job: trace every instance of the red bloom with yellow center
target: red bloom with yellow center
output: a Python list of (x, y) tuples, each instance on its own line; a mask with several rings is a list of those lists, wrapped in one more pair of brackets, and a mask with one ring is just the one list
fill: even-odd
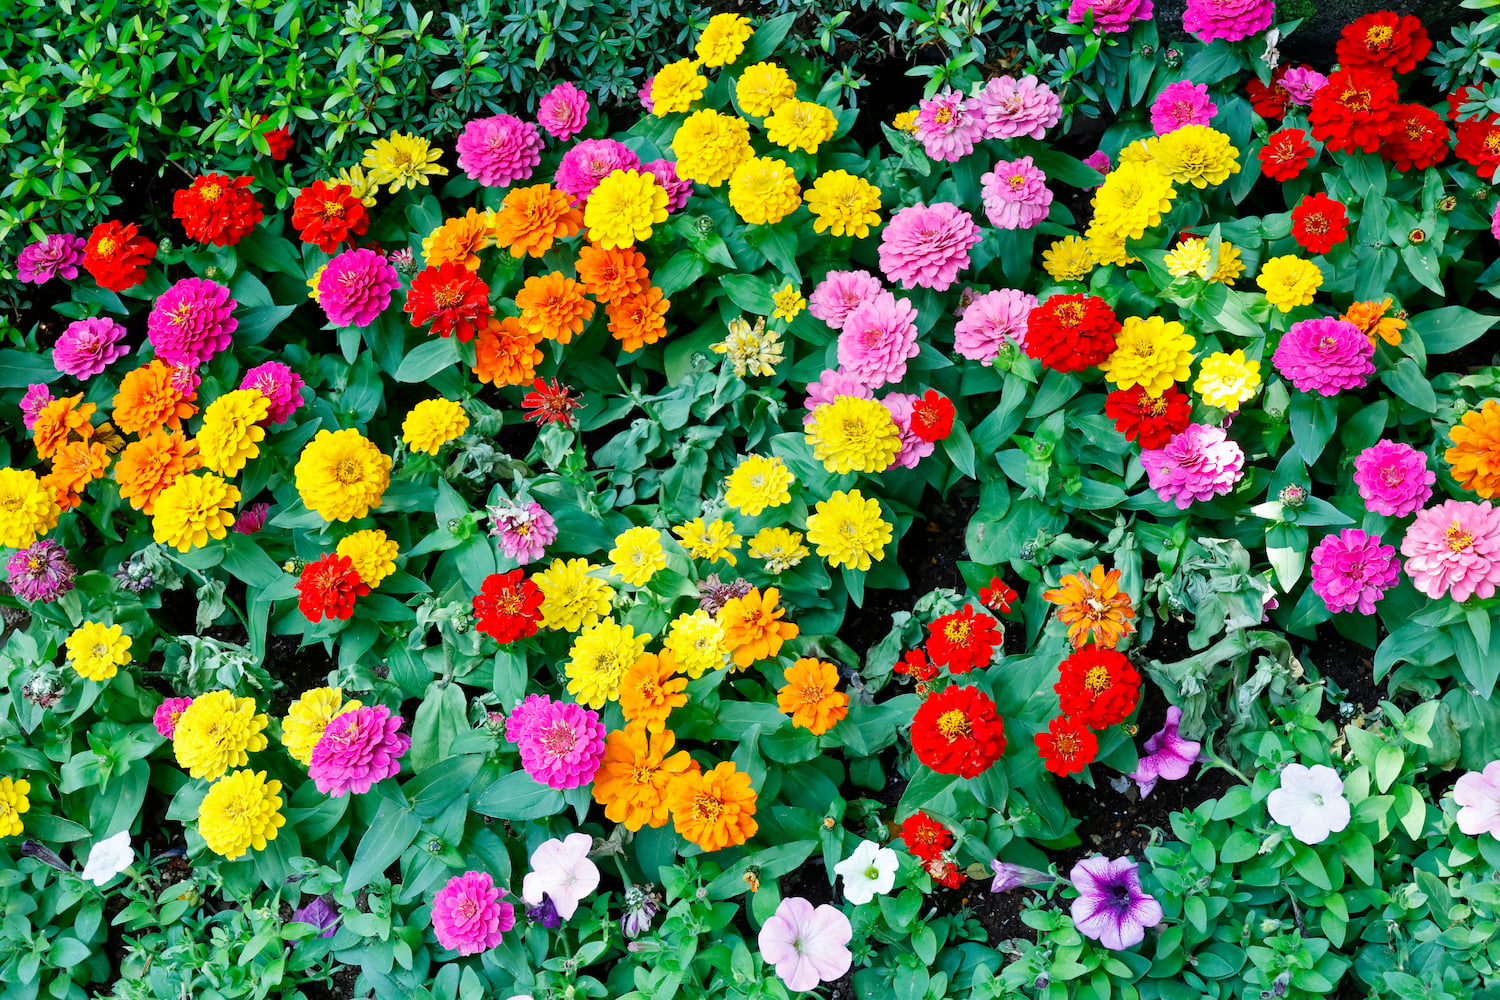
[(1174, 387), (1170, 387), (1160, 396), (1154, 396), (1138, 385), (1128, 389), (1111, 391), (1106, 398), (1105, 414), (1115, 421), (1116, 428), (1130, 441), (1136, 441), (1141, 448), (1152, 450), (1164, 447), (1172, 436), (1184, 430), (1191, 421), (1191, 399)]
[(1337, 62), (1344, 67), (1380, 67), (1398, 73), (1410, 72), (1432, 50), (1432, 42), (1418, 17), (1397, 14), (1392, 11), (1379, 11), (1362, 16), (1345, 27), (1336, 46)]
[(972, 605), (966, 604), (961, 610), (941, 617), (929, 624), (929, 638), (926, 645), (927, 651), (933, 662), (946, 666), (953, 674), (965, 673), (977, 667), (988, 666), (993, 656), (994, 647), (1003, 644), (1003, 631), (998, 628), (998, 622), (988, 614), (974, 611)]
[(955, 409), (952, 401), (935, 390), (929, 388), (921, 398), (913, 402), (910, 423), (910, 431), (922, 441), (930, 443), (945, 439), (951, 433), (955, 416)]
[(124, 291), (142, 282), (145, 277), (145, 267), (156, 257), (157, 244), (139, 235), (137, 225), (109, 221), (95, 225), (86, 244), (83, 265), (102, 288), (117, 292)]
[(930, 817), (924, 811), (918, 810), (902, 822), (899, 832), (899, 836), (911, 854), (923, 860), (936, 861), (954, 842), (953, 835), (947, 828)]
[(1079, 723), (1092, 729), (1102, 729), (1126, 721), (1139, 702), (1141, 677), (1125, 655), (1114, 650), (1089, 645), (1073, 653), (1059, 664), (1060, 679), (1053, 689), (1059, 694), (1062, 713)]
[(912, 742), (914, 751), (921, 762), (936, 772), (972, 778), (984, 773), (999, 759), (1006, 745), (1003, 721), (997, 715), (994, 702), (977, 687), (950, 686), (929, 696), (915, 713), (912, 725)]
[(1046, 367), (1062, 372), (1071, 372), (1102, 363), (1114, 352), (1121, 325), (1110, 305), (1098, 296), (1082, 294), (1052, 295), (1030, 311), (1022, 347), (1027, 355), (1038, 360)]
[(1069, 574), (1062, 576), (1058, 588), (1044, 592), (1043, 598), (1058, 606), (1057, 619), (1067, 625), (1070, 642), (1076, 650), (1089, 641), (1098, 647), (1113, 649), (1123, 637), (1135, 632), (1131, 620), (1134, 614), (1130, 597), (1119, 590), (1120, 569), (1106, 571), (1097, 563), (1087, 575)]
[(1419, 104), (1399, 104), (1391, 131), (1379, 151), (1381, 156), (1401, 171), (1419, 170), (1436, 165), (1446, 158), (1449, 147), (1449, 129), (1438, 112)]
[(302, 242), (314, 244), (325, 253), (335, 254), (344, 240), (366, 233), (369, 223), (369, 216), (361, 200), (353, 195), (351, 185), (318, 180), (301, 191), (293, 202), (292, 225), (297, 231)]
[(1380, 68), (1353, 67), (1340, 70), (1330, 75), (1328, 83), (1314, 96), (1308, 115), (1313, 138), (1324, 143), (1329, 151), (1353, 151), (1376, 152), (1394, 125), (1399, 89), (1389, 72)]
[(1047, 731), (1038, 733), (1033, 737), (1036, 747), (1045, 764), (1046, 769), (1060, 776), (1079, 772), (1096, 758), (1098, 751), (1097, 739), (1088, 728), (1065, 715), (1060, 715), (1051, 720)]
[(248, 177), (230, 178), (222, 174), (211, 173), (196, 177), (188, 188), (174, 192), (173, 214), (182, 224), (189, 238), (199, 242), (223, 246), (235, 245), (256, 226), (263, 217), (262, 206), (248, 189), (254, 178)]
[(932, 679), (938, 674), (940, 669), (938, 665), (929, 661), (925, 653), (921, 650), (913, 650), (906, 653), (893, 667), (894, 673), (908, 675), (920, 684)]
[(523, 579), (524, 570), (516, 569), (504, 574), (491, 574), (484, 580), (480, 593), (473, 598), (473, 607), (476, 618), (476, 628), (503, 645), (537, 634), (541, 615), (539, 610), (544, 597), (538, 586), (529, 579)]
[(571, 427), (573, 422), (572, 411), (584, 405), (572, 396), (573, 388), (561, 384), (554, 378), (549, 382), (538, 377), (533, 384), (533, 391), (525, 395), (521, 402), (525, 420), (535, 420), (539, 426), (554, 422), (560, 423), (565, 427)]
[(1307, 142), (1304, 130), (1296, 128), (1286, 128), (1271, 134), (1264, 145), (1257, 153), (1264, 174), (1272, 179), (1283, 182), (1291, 180), (1298, 176), (1314, 156), (1314, 148)]
[(305, 565), (296, 586), (299, 593), (299, 608), (312, 623), (320, 622), (325, 618), (342, 620), (352, 617), (356, 597), (370, 594), (370, 588), (363, 583), (350, 558), (331, 553)]
[(1292, 234), (1297, 243), (1311, 253), (1318, 254), (1326, 253), (1348, 238), (1348, 216), (1345, 206), (1340, 202), (1320, 193), (1305, 196), (1292, 211)]
[(1500, 116), (1492, 115), (1482, 119), (1457, 122), (1455, 154), (1461, 159), (1475, 166), (1477, 175), (1482, 178), (1492, 179), (1500, 162)]
[(982, 605), (995, 612), (1003, 614), (1011, 612), (1012, 604), (1018, 597), (1017, 592), (1008, 586), (999, 576), (992, 578), (988, 585), (980, 588), (979, 595)]
[(456, 335), (461, 342), (468, 342), (484, 327), (492, 314), (488, 285), (462, 263), (450, 262), (434, 267), (425, 267), (413, 280), (404, 308), (410, 314), (415, 327), (431, 322), (431, 332), (446, 337)]

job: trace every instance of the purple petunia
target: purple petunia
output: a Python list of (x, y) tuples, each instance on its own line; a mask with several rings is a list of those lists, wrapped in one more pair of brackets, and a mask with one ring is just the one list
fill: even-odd
[(1096, 856), (1075, 863), (1068, 878), (1079, 895), (1072, 903), (1071, 916), (1079, 933), (1113, 950), (1129, 948), (1143, 941), (1145, 929), (1160, 924), (1164, 913), (1157, 900), (1142, 890), (1137, 863), (1127, 857), (1112, 859)]
[(1136, 771), (1126, 776), (1136, 782), (1142, 798), (1148, 797), (1159, 779), (1179, 780), (1187, 776), (1201, 749), (1201, 742), (1184, 740), (1178, 732), (1183, 710), (1177, 706), (1170, 706), (1162, 729), (1148, 738), (1145, 745), (1145, 755), (1140, 758)]

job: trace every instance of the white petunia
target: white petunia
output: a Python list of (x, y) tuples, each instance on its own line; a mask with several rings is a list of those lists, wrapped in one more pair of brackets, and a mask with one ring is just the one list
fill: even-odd
[(81, 876), (98, 886), (102, 886), (131, 865), (135, 859), (135, 853), (130, 846), (130, 835), (128, 831), (122, 831), (112, 836), (97, 842), (92, 846)]
[(835, 866), (835, 871), (844, 878), (844, 897), (851, 903), (858, 905), (870, 902), (877, 895), (884, 895), (892, 890), (899, 857), (892, 849), (884, 848), (869, 840), (863, 840), (850, 857)]
[(1306, 766), (1294, 763), (1288, 765), (1281, 773), (1280, 787), (1270, 793), (1267, 804), (1270, 815), (1275, 822), (1288, 826), (1296, 839), (1310, 845), (1321, 843), (1332, 833), (1342, 831), (1348, 826), (1351, 816), (1350, 806), (1343, 794), (1343, 783), (1335, 770), (1323, 765)]
[(559, 916), (566, 921), (573, 916), (580, 901), (597, 889), (600, 879), (599, 868), (587, 857), (594, 841), (588, 834), (574, 833), (562, 839), (547, 840), (531, 854), (532, 871), (524, 876), (522, 896), (526, 903), (534, 906), (541, 905), (545, 896), (549, 896)]

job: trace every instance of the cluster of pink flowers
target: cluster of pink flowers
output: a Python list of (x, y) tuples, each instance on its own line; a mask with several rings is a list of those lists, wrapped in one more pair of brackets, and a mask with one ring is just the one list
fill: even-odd
[(871, 299), (883, 290), (881, 280), (865, 270), (840, 271), (834, 270), (827, 273), (809, 297), (809, 312), (835, 330), (842, 330), (849, 315), (861, 304)]
[(1405, 570), (1419, 591), (1435, 599), (1450, 593), (1453, 600), (1463, 602), (1474, 596), (1484, 599), (1493, 597), (1500, 582), (1500, 511), (1489, 503), (1449, 500), (1418, 513), (1402, 541), (1401, 554), (1406, 557)]
[(302, 404), (301, 391), (305, 384), (301, 376), (283, 362), (270, 361), (249, 369), (244, 375), (239, 388), (257, 390), (270, 402), (267, 420), (278, 425), (287, 421)]
[(226, 286), (207, 279), (194, 277), (178, 280), (155, 300), (147, 320), (148, 338), (158, 358), (171, 365), (192, 368), (202, 365), (230, 346), (233, 332), (239, 324), (232, 314), (237, 305)]
[(505, 503), (487, 507), (492, 522), (490, 532), (497, 537), (497, 543), (502, 552), (520, 565), (525, 565), (541, 558), (547, 546), (557, 538), (557, 530), (554, 518), (535, 500), (522, 504)]
[(540, 164), (544, 144), (537, 126), (507, 113), (469, 121), (455, 143), (459, 168), (476, 181), (487, 186), (502, 187), (530, 177), (535, 167)]
[(1046, 185), (1046, 176), (1035, 164), (1029, 155), (1013, 161), (999, 161), (981, 179), (983, 203), (987, 218), (997, 228), (1011, 230), (1031, 229), (1047, 219), (1053, 199), (1053, 193)]
[(1026, 329), (1029, 315), (1039, 302), (1034, 296), (1018, 289), (995, 289), (978, 296), (965, 308), (955, 327), (955, 350), (962, 356), (973, 360), (988, 361), (996, 356), (1004, 343), (1018, 344)]
[(919, 101), (917, 117), (914, 124), (915, 134), (929, 156), (937, 160), (954, 162), (972, 153), (979, 141), (1012, 139), (1024, 136), (1039, 140), (1061, 119), (1061, 102), (1057, 95), (1033, 75), (1017, 78), (1006, 76), (992, 78), (972, 97), (950, 88), (931, 98)]
[(879, 254), (880, 267), (885, 277), (908, 290), (919, 286), (945, 292), (954, 282), (960, 271), (971, 266), (969, 251), (983, 236), (971, 215), (952, 203), (940, 202), (929, 206), (922, 203), (907, 207), (894, 214), (882, 232)]
[(43, 284), (58, 276), (68, 281), (77, 278), (87, 242), (84, 238), (70, 234), (49, 234), (39, 241), (24, 248), (17, 257), (17, 277), (22, 282)]
[(1206, 500), (1229, 493), (1242, 476), (1245, 457), (1242, 448), (1220, 428), (1194, 423), (1172, 437), (1162, 449), (1142, 450), (1141, 462), (1148, 474), (1149, 484), (1161, 499), (1171, 501), (1180, 509), (1187, 509), (1194, 500)]
[(1271, 25), (1275, 11), (1275, 0), (1187, 0), (1182, 27), (1202, 42), (1207, 43), (1220, 39), (1239, 41), (1264, 30)]
[(1272, 359), (1276, 370), (1300, 391), (1331, 396), (1345, 390), (1363, 387), (1375, 370), (1373, 362), (1374, 347), (1369, 338), (1353, 324), (1333, 317), (1319, 317), (1294, 323), (1278, 344)]
[(309, 773), (319, 791), (336, 798), (352, 793), (365, 793), (380, 780), (397, 775), (400, 770), (400, 759), (410, 747), (410, 737), (399, 732), (403, 719), (382, 705), (361, 707), (337, 716), (329, 723), (311, 753)]
[(506, 721), (505, 738), (518, 746), (524, 769), (538, 782), (557, 790), (582, 786), (592, 780), (603, 758), (606, 732), (595, 711), (570, 702), (555, 701), (544, 695), (530, 695), (517, 706)]
[(1400, 574), (1400, 565), (1393, 546), (1382, 544), (1382, 540), (1359, 529), (1346, 529), (1338, 534), (1325, 537), (1312, 552), (1312, 588), (1324, 601), (1329, 611), (1337, 613), (1357, 609), (1364, 615), (1374, 614), (1376, 601), (1397, 582)]
[(615, 170), (642, 170), (642, 164), (638, 156), (620, 142), (610, 139), (592, 139), (579, 142), (563, 155), (555, 174), (555, 187), (571, 194), (581, 207), (599, 182)]
[(339, 327), (364, 327), (373, 322), (389, 305), (400, 280), (397, 270), (387, 258), (376, 250), (358, 248), (343, 252), (329, 261), (318, 280), (317, 299), (332, 325)]
[(882, 290), (847, 315), (837, 342), (837, 353), (842, 373), (872, 387), (900, 381), (906, 374), (907, 362), (919, 354), (916, 308), (907, 300), (898, 298), (889, 291)]
[(1427, 458), (1423, 453), (1409, 445), (1382, 439), (1355, 457), (1353, 478), (1367, 509), (1371, 512), (1388, 516), (1404, 516), (1417, 512), (1430, 499), (1437, 475), (1427, 468)]
[(1217, 106), (1210, 98), (1207, 86), (1183, 79), (1168, 85), (1157, 96), (1151, 107), (1150, 112), (1153, 129), (1156, 135), (1161, 136), (1189, 125), (1208, 125), (1217, 111)]
[(69, 324), (53, 347), (52, 355), (54, 367), (61, 372), (81, 380), (90, 378), (103, 372), (107, 366), (129, 353), (129, 347), (123, 343), (127, 331), (124, 326), (113, 320), (101, 316), (73, 321)]

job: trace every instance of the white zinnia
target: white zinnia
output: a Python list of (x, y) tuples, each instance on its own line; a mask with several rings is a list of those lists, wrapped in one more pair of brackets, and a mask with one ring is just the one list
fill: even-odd
[(100, 887), (130, 866), (135, 861), (135, 854), (130, 845), (130, 835), (127, 829), (95, 843), (91, 848), (81, 877)]
[(835, 871), (844, 878), (844, 895), (850, 903), (858, 905), (870, 902), (877, 895), (884, 895), (892, 890), (899, 857), (892, 849), (884, 848), (869, 840), (862, 840), (851, 856), (835, 866)]
[(1281, 772), (1279, 788), (1271, 792), (1267, 802), (1269, 813), (1275, 822), (1289, 826), (1294, 837), (1301, 842), (1311, 845), (1320, 843), (1332, 833), (1344, 830), (1350, 822), (1351, 812), (1349, 804), (1343, 794), (1343, 783), (1335, 770), (1323, 765), (1305, 766), (1293, 762)]

